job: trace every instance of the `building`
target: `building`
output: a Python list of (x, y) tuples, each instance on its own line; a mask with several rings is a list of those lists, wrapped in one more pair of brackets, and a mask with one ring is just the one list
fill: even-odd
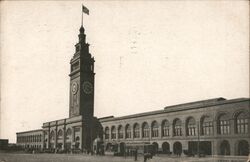
[(8, 139), (0, 139), (0, 150), (4, 150), (8, 149), (9, 141)]
[(37, 129), (39, 130), (34, 130), (22, 132), (17, 133), (17, 144), (23, 148), (40, 149), (44, 148), (43, 147), (43, 142), (44, 144), (43, 137), (43, 130), (41, 129)]
[(124, 145), (136, 145), (142, 143), (149, 143), (155, 145), (155, 151), (165, 153), (167, 154), (172, 153), (176, 154), (181, 153), (197, 154), (199, 144), (199, 152), (208, 155), (248, 155), (249, 151), (250, 136), (249, 131), (249, 99), (243, 98), (228, 100), (220, 98), (213, 99), (189, 103), (165, 107), (163, 110), (154, 111), (150, 112), (120, 117), (111, 117), (99, 120), (104, 128), (104, 139), (107, 150), (111, 149), (111, 145), (118, 144), (118, 147), (124, 147)]
[(159, 152), (167, 154), (195, 154), (200, 153), (208, 155), (248, 155), (250, 144), (250, 114), (250, 100), (246, 98), (227, 100), (223, 98), (219, 98), (165, 107), (161, 110), (119, 117), (115, 117), (111, 116), (99, 119), (93, 116), (94, 112), (94, 83), (95, 79), (94, 66), (95, 60), (89, 52), (89, 45), (86, 41), (85, 29), (81, 25), (79, 37), (79, 41), (75, 46), (75, 53), (70, 62), (71, 71), (69, 75), (70, 79), (70, 83), (69, 118), (43, 123), (42, 129), (31, 131), (17, 133), (17, 144), (25, 148), (59, 150), (69, 150), (76, 149), (83, 150), (98, 149), (93, 147), (93, 143), (100, 142), (105, 151), (114, 151), (124, 153), (128, 147), (138, 147), (146, 145), (152, 145), (154, 152)]

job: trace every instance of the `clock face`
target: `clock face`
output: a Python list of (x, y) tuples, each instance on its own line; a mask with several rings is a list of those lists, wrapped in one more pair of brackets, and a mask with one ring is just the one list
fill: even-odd
[(93, 93), (93, 86), (90, 82), (86, 81), (83, 83), (83, 89), (84, 93), (89, 94)]
[(72, 93), (75, 94), (77, 93), (78, 89), (78, 84), (75, 82), (73, 82), (72, 87)]

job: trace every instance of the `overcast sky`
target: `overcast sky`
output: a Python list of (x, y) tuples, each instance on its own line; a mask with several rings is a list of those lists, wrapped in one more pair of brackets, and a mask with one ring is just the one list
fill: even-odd
[[(84, 15), (84, 25), (88, 43), (90, 43), (90, 51), (95, 58), (95, 70), (96, 74), (95, 91), (95, 116), (102, 117), (111, 115), (120, 116), (162, 109), (166, 106), (219, 97), (230, 98), (249, 97), (249, 1), (147, 1), (84, 1), (84, 5), (90, 9), (90, 15)], [(0, 25), (1, 53), (1, 127), (0, 138), (9, 138), (11, 143), (16, 141), (15, 132), (42, 128), (42, 123), (69, 117), (69, 80), (70, 60), (74, 53), (74, 46), (77, 42), (81, 20), (81, 1), (41, 1), (37, 2), (31, 1), (1, 1), (1, 21)]]

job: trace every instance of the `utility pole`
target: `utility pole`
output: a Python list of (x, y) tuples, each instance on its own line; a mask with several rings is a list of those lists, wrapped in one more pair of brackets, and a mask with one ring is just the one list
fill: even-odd
[(200, 121), (198, 121), (198, 126), (197, 130), (198, 136), (198, 142), (197, 146), (198, 148), (197, 149), (198, 157), (200, 157)]

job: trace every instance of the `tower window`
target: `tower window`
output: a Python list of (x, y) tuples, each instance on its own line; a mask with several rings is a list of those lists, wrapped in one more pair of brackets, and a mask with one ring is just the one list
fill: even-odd
[(73, 71), (79, 68), (79, 62), (77, 62), (73, 64), (72, 65), (71, 71)]
[(76, 51), (77, 53), (80, 49), (80, 46), (76, 46)]

